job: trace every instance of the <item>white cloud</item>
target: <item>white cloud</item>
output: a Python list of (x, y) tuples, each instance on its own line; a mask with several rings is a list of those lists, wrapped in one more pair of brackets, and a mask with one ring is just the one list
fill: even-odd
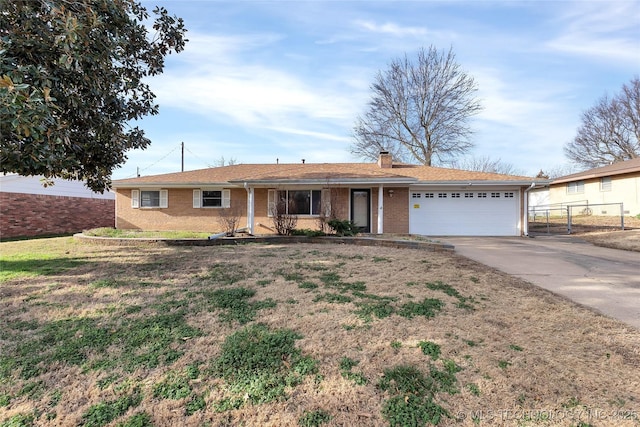
[(591, 2), (572, 2), (567, 11), (556, 19), (555, 25), (562, 29), (557, 36), (547, 42), (547, 46), (553, 50), (608, 61), (619, 61), (624, 63), (640, 65), (640, 4), (636, 1), (624, 1), (602, 2), (595, 1)]
[[(323, 80), (316, 83), (306, 76), (283, 70), (276, 60), (266, 61), (263, 57), (259, 64), (247, 59), (254, 53), (258, 54), (280, 39), (278, 35), (248, 35), (237, 37), (204, 36), (196, 34), (190, 36), (192, 45), (189, 54), (176, 60), (178, 66), (167, 70), (163, 75), (154, 80), (152, 85), (161, 106), (171, 106), (213, 119), (231, 121), (241, 126), (300, 133), (322, 135), (315, 131), (322, 122), (329, 122), (349, 128), (359, 107), (356, 101), (362, 97), (355, 97), (343, 88), (357, 84), (352, 80), (342, 81), (338, 79)], [(326, 140), (343, 137), (324, 133)]]
[(405, 37), (409, 36), (414, 37), (422, 37), (428, 34), (427, 29), (422, 27), (400, 26), (391, 22), (380, 24), (370, 21), (358, 20), (354, 24), (359, 28), (367, 31), (384, 34), (396, 37)]

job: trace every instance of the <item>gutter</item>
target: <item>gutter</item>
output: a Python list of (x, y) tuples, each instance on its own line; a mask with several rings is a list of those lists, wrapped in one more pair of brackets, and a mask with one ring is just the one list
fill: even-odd
[(542, 185), (538, 186), (536, 182), (532, 182), (528, 188), (524, 190), (524, 208), (525, 220), (523, 226), (523, 233), (525, 237), (530, 237), (528, 231), (528, 195), (529, 191), (538, 188), (543, 188), (549, 185), (548, 182)]

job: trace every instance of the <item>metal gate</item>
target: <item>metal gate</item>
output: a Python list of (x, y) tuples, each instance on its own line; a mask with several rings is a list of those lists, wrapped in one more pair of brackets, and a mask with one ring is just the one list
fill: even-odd
[(592, 204), (587, 203), (583, 204), (561, 205), (550, 205), (530, 207), (528, 214), (528, 226), (529, 234), (571, 234), (605, 230), (620, 229), (624, 230), (624, 212), (623, 203)]

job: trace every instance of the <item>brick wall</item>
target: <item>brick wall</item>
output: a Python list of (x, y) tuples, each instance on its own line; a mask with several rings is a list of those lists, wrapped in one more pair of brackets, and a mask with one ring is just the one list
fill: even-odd
[(42, 195), (2, 192), (0, 196), (0, 237), (4, 238), (23, 237), (30, 237), (44, 235), (63, 234), (79, 232), (88, 229), (100, 227), (114, 227), (115, 200), (105, 199), (95, 199), (75, 197)]
[[(384, 222), (383, 229), (384, 233), (393, 233), (404, 234), (409, 233), (409, 192), (408, 188), (391, 188), (394, 195), (390, 196), (388, 191), (390, 188), (384, 188)], [(377, 191), (375, 191), (375, 199), (373, 193), (372, 195), (374, 210), (377, 205)], [(377, 228), (377, 215), (375, 215), (374, 224), (374, 228)]]
[[(116, 228), (123, 229), (168, 230), (184, 230), (209, 232), (214, 233), (224, 231), (217, 217), (224, 209), (212, 208), (192, 208), (193, 189), (168, 189), (168, 208), (131, 208), (131, 189), (117, 189), (116, 194)], [(385, 187), (384, 202), (384, 233), (409, 233), (408, 205), (409, 192), (407, 188), (394, 188), (393, 197), (389, 196), (388, 189)], [(268, 189), (254, 189), (254, 216), (255, 234), (269, 234), (275, 232), (272, 219), (268, 214)], [(331, 188), (331, 203), (333, 214), (340, 219), (349, 219), (349, 208), (350, 190), (346, 188)], [(244, 228), (247, 223), (246, 211), (247, 194), (245, 189), (231, 189), (231, 205), (238, 211), (240, 218), (239, 227)], [(371, 232), (377, 233), (377, 187), (371, 190), (372, 213)], [(318, 218), (299, 216), (296, 228), (319, 229)]]

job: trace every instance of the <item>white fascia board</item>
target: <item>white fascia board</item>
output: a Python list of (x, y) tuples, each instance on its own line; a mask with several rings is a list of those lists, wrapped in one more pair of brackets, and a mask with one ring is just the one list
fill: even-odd
[(200, 182), (178, 183), (171, 182), (161, 183), (149, 183), (141, 182), (139, 183), (123, 183), (115, 185), (112, 185), (112, 188), (117, 189), (140, 188), (152, 188), (175, 189), (187, 189), (209, 187), (239, 188), (242, 186), (228, 182)]
[(537, 181), (533, 180), (521, 181), (449, 181), (422, 181), (413, 183), (412, 186), (444, 187), (454, 186), (479, 187), (481, 186), (494, 187), (498, 186), (503, 187), (520, 187), (529, 186), (533, 183), (541, 186), (548, 185), (549, 181)]
[(231, 182), (244, 185), (245, 183), (249, 186), (254, 187), (274, 187), (286, 185), (313, 185), (330, 186), (347, 185), (351, 186), (355, 185), (370, 186), (377, 186), (382, 184), (393, 185), (413, 185), (416, 181), (412, 179), (401, 178), (373, 179), (346, 179), (334, 180), (330, 179), (312, 179), (304, 180), (290, 179), (286, 180), (234, 181)]

